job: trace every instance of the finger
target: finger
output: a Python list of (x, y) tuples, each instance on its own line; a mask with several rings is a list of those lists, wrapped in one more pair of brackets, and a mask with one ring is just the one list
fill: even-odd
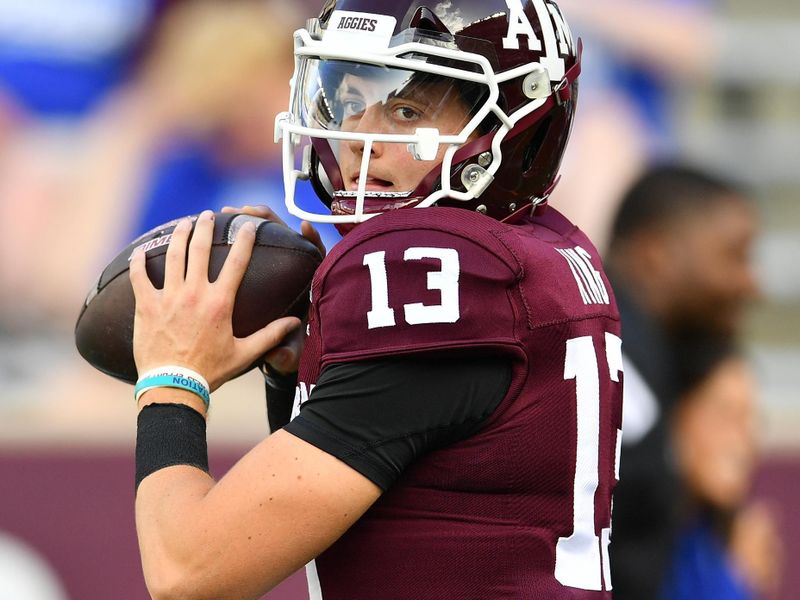
[(271, 208), (265, 205), (261, 205), (254, 207), (250, 207), (254, 210), (257, 211), (257, 215), (255, 212), (254, 214), (272, 222), (278, 223), (282, 225), (287, 226), (285, 221)]
[(164, 288), (175, 287), (179, 285), (183, 282), (185, 275), (186, 251), (189, 236), (191, 232), (192, 224), (190, 218), (185, 218), (174, 228), (165, 259), (165, 263)]
[(214, 215), (212, 211), (208, 210), (201, 213), (195, 225), (194, 231), (189, 248), (189, 252), (188, 271), (186, 277), (187, 281), (195, 283), (208, 282), (209, 257), (213, 240), (214, 224)]
[(276, 372), (283, 375), (290, 373), (296, 372), (299, 360), (299, 356), (294, 348), (282, 344), (269, 352), (264, 357), (264, 361), (268, 364), (272, 371)]
[(314, 244), (320, 252), (323, 259), (326, 255), (326, 248), (322, 240), (319, 232), (307, 221), (303, 221), (301, 224), (301, 232), (303, 236)]
[(236, 237), (218, 277), (216, 283), (221, 286), (230, 288), (234, 291), (238, 289), (250, 260), (255, 239), (256, 227), (254, 223), (250, 222), (245, 222), (237, 232)]
[(154, 288), (146, 272), (146, 253), (142, 247), (138, 247), (134, 251), (131, 257), (129, 267), (129, 275), (135, 298), (142, 298), (144, 294), (151, 292)]
[[(221, 212), (228, 214), (252, 214), (254, 211), (254, 207), (248, 205), (240, 207), (226, 206), (222, 207)], [(252, 216), (258, 216), (260, 215), (254, 214)]]
[(248, 363), (256, 361), (266, 353), (274, 349), (281, 344), (282, 340), (301, 326), (301, 321), (295, 317), (285, 317), (274, 321), (258, 331), (245, 338), (237, 339), (237, 342), (244, 357)]
[(280, 345), (265, 355), (263, 360), (269, 365), (272, 370), (282, 374), (286, 374), (296, 372), (305, 341), (305, 334), (303, 326), (293, 330), (293, 331), (281, 341)]
[(254, 206), (247, 205), (240, 208), (238, 208), (227, 206), (222, 208), (222, 212), (228, 214), (244, 214), (261, 218), (284, 225), (286, 225), (284, 221), (278, 215), (274, 210), (269, 207), (264, 205)]

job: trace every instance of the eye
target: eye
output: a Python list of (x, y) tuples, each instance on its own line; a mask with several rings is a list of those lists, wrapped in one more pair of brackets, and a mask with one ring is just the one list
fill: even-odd
[(413, 123), (416, 121), (421, 121), (425, 116), (425, 112), (420, 108), (406, 104), (396, 104), (392, 109), (392, 119), (400, 123)]
[(393, 118), (401, 122), (413, 122), (421, 119), (423, 115), (422, 111), (410, 106), (402, 105), (403, 106), (398, 106), (393, 109), (392, 114)]

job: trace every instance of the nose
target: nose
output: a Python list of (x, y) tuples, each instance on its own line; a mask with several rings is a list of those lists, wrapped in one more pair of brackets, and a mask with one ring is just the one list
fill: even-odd
[[(381, 133), (385, 132), (384, 106), (380, 103), (371, 104), (360, 116), (353, 117), (350, 131), (354, 133)], [(352, 152), (359, 155), (363, 153), (364, 146), (364, 142), (360, 140), (351, 140), (346, 143)], [(371, 146), (371, 156), (378, 156), (382, 154), (383, 150), (383, 143), (379, 142), (373, 142)]]

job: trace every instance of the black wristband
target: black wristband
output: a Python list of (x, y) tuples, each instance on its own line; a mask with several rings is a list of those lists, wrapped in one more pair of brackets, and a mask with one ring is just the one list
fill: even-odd
[(143, 479), (153, 473), (167, 467), (177, 465), (190, 465), (207, 472), (209, 471), (206, 435), (206, 420), (200, 413), (185, 404), (150, 404), (142, 409), (139, 414), (137, 424), (135, 489), (137, 490)]

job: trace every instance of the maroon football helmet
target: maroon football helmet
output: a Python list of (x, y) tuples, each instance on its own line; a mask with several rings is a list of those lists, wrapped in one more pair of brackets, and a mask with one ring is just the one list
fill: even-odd
[[(573, 120), (581, 54), (557, 5), (549, 0), (328, 0), (319, 16), (295, 33), (296, 72), (292, 80), (291, 109), (276, 119), (276, 139), (282, 139), (287, 205), (291, 213), (311, 221), (355, 224), (383, 211), (400, 207), (455, 206), (478, 211), (500, 220), (546, 201), (555, 184)], [(309, 179), (333, 214), (315, 215), (294, 203), (296, 179)]]

